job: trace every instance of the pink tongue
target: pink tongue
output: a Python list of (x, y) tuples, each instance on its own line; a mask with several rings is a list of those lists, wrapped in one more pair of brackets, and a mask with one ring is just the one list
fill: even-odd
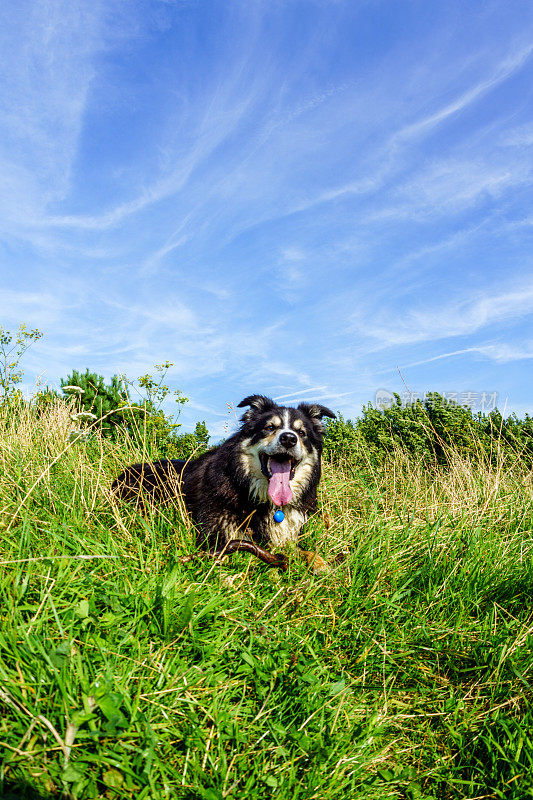
[(270, 460), (270, 468), (272, 475), (269, 481), (269, 486), (268, 493), (270, 497), (275, 505), (282, 506), (289, 502), (293, 495), (289, 482), (291, 465), (290, 461), (281, 462)]

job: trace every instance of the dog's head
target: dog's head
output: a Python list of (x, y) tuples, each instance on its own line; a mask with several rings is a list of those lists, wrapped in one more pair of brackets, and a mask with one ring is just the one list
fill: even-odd
[(303, 403), (296, 408), (279, 406), (270, 398), (260, 395), (251, 395), (239, 403), (239, 407), (249, 407), (242, 417), (243, 425), (241, 431), (244, 436), (242, 445), (248, 469), (264, 491), (260, 492), (265, 498), (267, 494), (275, 505), (282, 506), (299, 497), (307, 486), (319, 462), (322, 449), (323, 429), (322, 420), (324, 416), (334, 418), (335, 414), (323, 405)]

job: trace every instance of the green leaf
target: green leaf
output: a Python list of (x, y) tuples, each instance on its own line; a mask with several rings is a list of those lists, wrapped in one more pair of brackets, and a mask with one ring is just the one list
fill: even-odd
[(223, 795), (215, 790), (211, 788), (205, 789), (200, 789), (200, 795), (203, 800), (222, 800)]
[(409, 800), (421, 800), (422, 796), (422, 791), (419, 783), (413, 782), (407, 786), (405, 791), (406, 795)]
[(83, 724), (91, 719), (95, 718), (95, 714), (91, 712), (79, 711), (75, 711), (71, 716), (70, 720), (72, 725), (79, 727)]
[(254, 657), (246, 651), (242, 651), (241, 654), (242, 659), (249, 665), (255, 668), (256, 664)]
[(63, 780), (67, 782), (72, 783), (83, 779), (84, 775), (71, 764), (69, 764), (63, 772), (62, 775)]
[(75, 609), (76, 613), (80, 618), (84, 619), (88, 618), (89, 614), (89, 600), (85, 599), (80, 600)]
[(194, 604), (194, 594), (187, 595), (183, 604), (181, 612), (178, 619), (178, 628), (184, 629), (189, 623), (192, 617), (193, 610)]
[(176, 565), (166, 577), (163, 582), (161, 590), (161, 593), (163, 597), (172, 596), (172, 591), (176, 585), (178, 581), (180, 573), (180, 567)]
[(99, 624), (103, 627), (108, 627), (113, 626), (117, 619), (117, 615), (110, 611), (108, 611), (101, 615), (98, 619)]
[(110, 734), (114, 733), (116, 728), (126, 729), (129, 723), (121, 709), (122, 697), (116, 693), (111, 692), (100, 698), (97, 698), (97, 704), (109, 723), (106, 729)]
[(334, 696), (339, 693), (343, 691), (346, 687), (346, 680), (342, 679), (332, 684), (329, 688), (329, 695)]
[(58, 647), (48, 653), (50, 660), (54, 667), (60, 668), (68, 658), (70, 651), (70, 645), (66, 642), (62, 642)]
[(270, 724), (272, 730), (281, 735), (285, 735), (287, 732), (285, 727), (278, 721), (271, 721)]
[(124, 779), (122, 773), (116, 769), (111, 768), (105, 771), (102, 777), (104, 784), (111, 788), (119, 788), (123, 785)]

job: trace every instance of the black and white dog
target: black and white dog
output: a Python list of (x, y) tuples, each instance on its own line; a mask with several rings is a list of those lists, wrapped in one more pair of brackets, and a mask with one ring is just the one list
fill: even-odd
[[(322, 420), (324, 416), (334, 418), (335, 414), (323, 405), (303, 403), (296, 408), (279, 406), (270, 398), (260, 395), (251, 395), (239, 403), (239, 407), (249, 407), (242, 417), (240, 429), (220, 445), (191, 461), (167, 460), (131, 465), (113, 482), (113, 490), (125, 499), (133, 500), (142, 495), (156, 501), (168, 501), (181, 494), (197, 530), (197, 546), (214, 554), (228, 548), (228, 542), (250, 538), (258, 545), (281, 547), (290, 542), (297, 544), (301, 528), (316, 509), (318, 484), (320, 479), (323, 432)], [(282, 521), (277, 522), (274, 517), (276, 510), (283, 510)]]

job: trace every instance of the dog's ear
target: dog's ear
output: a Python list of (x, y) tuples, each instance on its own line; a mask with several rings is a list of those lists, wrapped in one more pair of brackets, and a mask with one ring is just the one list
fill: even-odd
[(310, 418), (314, 425), (319, 431), (323, 431), (322, 419), (324, 416), (332, 418), (337, 416), (327, 407), (317, 404), (300, 403), (297, 409)]
[(243, 399), (238, 405), (239, 408), (249, 406), (251, 408), (243, 415), (241, 419), (246, 422), (250, 420), (256, 414), (260, 414), (276, 406), (272, 399), (262, 395), (252, 395)]

